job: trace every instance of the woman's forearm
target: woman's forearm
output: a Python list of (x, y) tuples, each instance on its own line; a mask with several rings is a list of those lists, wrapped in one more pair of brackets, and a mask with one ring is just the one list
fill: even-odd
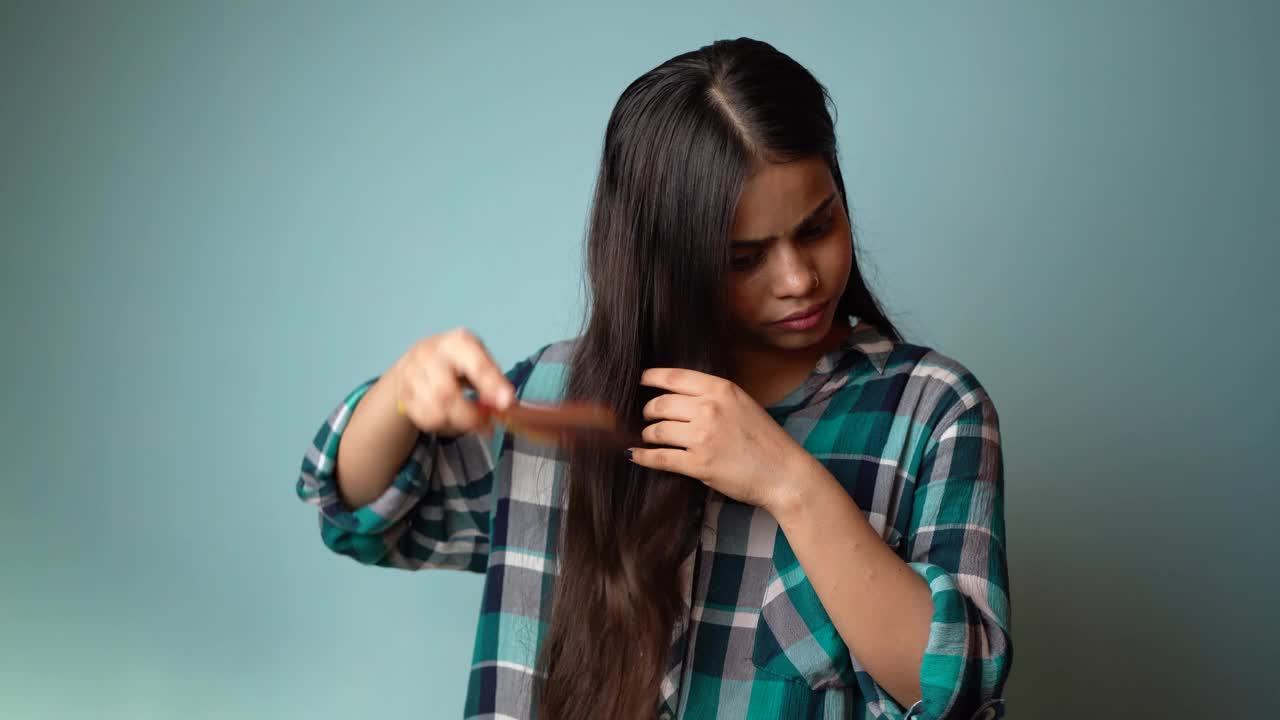
[(396, 473), (411, 452), (420, 431), (407, 418), (397, 412), (393, 377), (389, 374), (381, 377), (373, 384), (357, 404), (339, 442), (336, 464), (336, 478), (340, 496), (351, 510), (365, 505), (382, 495), (392, 483)]
[(889, 548), (839, 482), (810, 454), (795, 458), (787, 492), (780, 494), (779, 507), (770, 508), (841, 638), (871, 676), (905, 708), (921, 699), (920, 673), (934, 607), (928, 585)]

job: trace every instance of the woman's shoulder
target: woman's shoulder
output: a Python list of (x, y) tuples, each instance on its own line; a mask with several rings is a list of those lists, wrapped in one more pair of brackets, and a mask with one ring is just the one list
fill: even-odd
[(563, 397), (574, 349), (577, 343), (577, 337), (552, 341), (545, 344), (517, 364), (518, 369), (518, 381), (513, 380), (520, 388), (519, 394), (522, 399), (532, 402), (542, 402), (551, 403), (560, 401)]
[(917, 410), (929, 415), (939, 416), (971, 407), (980, 403), (993, 404), (988, 388), (969, 364), (933, 346), (914, 342), (888, 340), (891, 347), (884, 352), (883, 375), (889, 377), (907, 378), (898, 380), (904, 398), (915, 397)]
[(986, 393), (986, 388), (976, 373), (970, 366), (951, 355), (932, 347), (914, 345), (915, 365), (912, 371), (913, 376), (929, 379), (948, 388), (954, 394)]

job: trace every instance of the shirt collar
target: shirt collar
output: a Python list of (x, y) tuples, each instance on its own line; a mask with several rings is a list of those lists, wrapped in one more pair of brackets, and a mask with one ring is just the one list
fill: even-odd
[(817, 371), (823, 373), (833, 372), (840, 361), (850, 350), (855, 351), (865, 355), (879, 374), (884, 374), (889, 356), (892, 352), (894, 344), (891, 338), (883, 334), (872, 324), (858, 321), (856, 317), (850, 316), (849, 321), (853, 328), (840, 346), (819, 360)]

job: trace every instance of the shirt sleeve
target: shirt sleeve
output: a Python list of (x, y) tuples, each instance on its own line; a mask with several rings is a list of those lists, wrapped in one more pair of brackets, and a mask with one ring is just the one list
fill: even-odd
[(920, 676), (923, 698), (905, 712), (906, 718), (995, 718), (1004, 716), (1002, 694), (1012, 658), (1009, 595), (1003, 511), (1003, 463), (998, 414), (988, 395), (980, 387), (963, 395), (943, 416), (928, 439), (919, 468), (906, 549), (909, 566), (929, 584), (934, 609)]
[[(364, 564), (409, 569), (445, 568), (484, 572), (488, 563), (490, 518), (494, 502), (494, 475), (505, 443), (502, 428), (497, 429), (491, 442), (478, 433), (449, 436), (420, 432), (408, 458), (398, 470), (390, 487), (379, 497), (363, 507), (348, 508), (338, 494), (335, 473), (338, 447), (353, 410), (378, 378), (370, 379), (351, 391), (323, 423), (304, 456), (296, 488), (299, 499), (318, 508), (321, 539), (329, 549)], [(521, 361), (505, 373), (519, 398), (540, 352)]]

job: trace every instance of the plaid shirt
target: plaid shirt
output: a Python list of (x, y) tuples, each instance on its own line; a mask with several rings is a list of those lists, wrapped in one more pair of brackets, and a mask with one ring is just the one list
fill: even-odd
[[(991, 399), (973, 375), (957, 362), (928, 348), (892, 341), (867, 324), (859, 324), (841, 347), (822, 357), (803, 385), (766, 410), (838, 479), (883, 539), (930, 587), (934, 610), (920, 678), (924, 699), (905, 709), (877, 684), (843, 642), (775, 520), (766, 512), (711, 491), (704, 510), (700, 541), (683, 566), (681, 580), (686, 609), (674, 629), (668, 670), (654, 709), (659, 718), (1002, 718), (1002, 691), (1012, 658), (1003, 512), (1003, 464), (997, 413)], [(563, 454), (498, 430), (490, 442), (478, 435), (451, 437), (423, 434), (389, 489), (374, 502), (351, 511), (338, 498), (333, 470), (341, 434), (372, 379), (352, 391), (323, 424), (305, 455), (296, 493), (319, 508), (322, 541), (332, 550), (366, 564), (408, 569), (451, 568), (486, 574), (465, 710), (467, 718), (533, 718), (532, 674), (550, 612), (564, 467)], [(506, 373), (521, 399), (552, 403), (562, 397), (573, 341), (564, 341), (544, 347)]]

